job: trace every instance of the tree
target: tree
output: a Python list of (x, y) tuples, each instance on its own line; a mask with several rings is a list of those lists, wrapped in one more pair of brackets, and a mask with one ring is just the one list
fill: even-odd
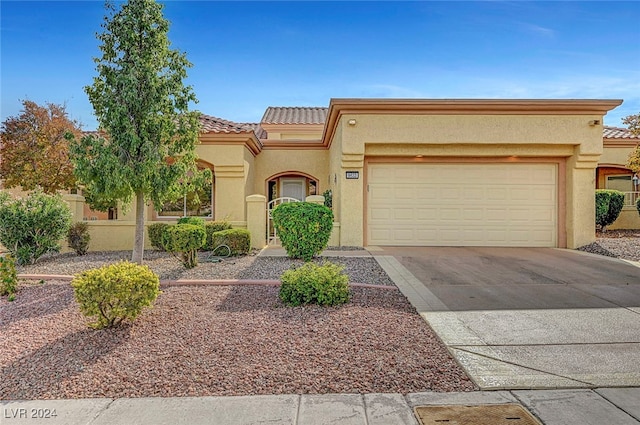
[(183, 80), (187, 77), (186, 69), (191, 66), (184, 53), (171, 49), (168, 37), (169, 22), (162, 15), (162, 5), (153, 0), (129, 0), (118, 11), (113, 3), (106, 2), (107, 15), (102, 26), (103, 32), (98, 35), (102, 57), (96, 59), (98, 76), (94, 78), (93, 84), (85, 88), (101, 128), (108, 137), (91, 135), (71, 144), (77, 179), (88, 188), (94, 202), (120, 200), (126, 205), (135, 200), (135, 234), (132, 261), (142, 264), (144, 250), (144, 209), (147, 201), (152, 201), (156, 209), (166, 201), (176, 199), (192, 187), (195, 181), (204, 177), (196, 168), (195, 146), (198, 142), (199, 124), (199, 112), (189, 111), (189, 102), (197, 102), (191, 86), (184, 86)]
[(5, 187), (15, 187), (19, 186), (24, 190), (32, 190), (39, 186), (45, 193), (54, 193), (59, 190), (72, 188), (76, 185), (72, 164), (69, 157), (69, 148), (65, 133), (70, 132), (78, 136), (82, 135), (78, 123), (67, 116), (65, 106), (51, 103), (41, 106), (32, 101), (22, 100), (23, 109), (18, 116), (9, 117), (3, 122), (0, 132), (0, 176), (4, 181)]
[[(623, 123), (626, 124), (633, 135), (640, 137), (640, 113), (628, 116), (623, 119)], [(632, 171), (636, 173), (640, 172), (640, 144), (638, 144), (635, 149), (635, 150), (630, 153), (627, 164), (627, 168), (631, 169)]]

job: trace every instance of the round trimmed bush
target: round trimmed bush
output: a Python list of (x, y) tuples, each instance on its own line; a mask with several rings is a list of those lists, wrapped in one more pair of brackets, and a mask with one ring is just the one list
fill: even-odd
[(623, 194), (625, 193), (615, 190), (598, 189), (600, 190), (596, 190), (596, 225), (600, 226), (602, 231), (606, 231), (606, 227), (614, 222), (618, 217), (623, 208), (625, 195)]
[(206, 234), (204, 226), (189, 224), (179, 224), (167, 227), (162, 233), (162, 246), (166, 251), (174, 253), (180, 253), (183, 265), (188, 269), (195, 267), (197, 264), (197, 251), (206, 243)]
[(304, 304), (316, 304), (324, 306), (331, 306), (343, 304), (349, 301), (350, 295), (348, 283), (348, 277), (343, 271), (345, 267), (329, 262), (325, 262), (321, 265), (309, 261), (299, 268), (288, 270), (281, 276), (281, 285), (279, 295), (280, 298), (286, 305), (297, 306)]
[(251, 240), (249, 231), (245, 229), (236, 228), (238, 229), (228, 229), (212, 233), (207, 239), (208, 242), (207, 249), (212, 251), (220, 245), (225, 245), (229, 247), (230, 251), (230, 255), (234, 256), (247, 254), (249, 252)]
[(324, 250), (327, 246), (333, 227), (333, 213), (331, 209), (323, 205), (305, 202), (282, 203), (275, 208), (272, 214), (274, 224), (279, 238), (289, 257), (294, 258), (300, 258), (309, 261)]
[(153, 223), (148, 226), (147, 229), (148, 234), (150, 243), (153, 248), (160, 250), (164, 250), (162, 242), (162, 237), (164, 230), (171, 225), (167, 223)]
[(199, 217), (194, 217), (188, 216), (190, 217), (183, 217), (179, 219), (178, 218), (177, 224), (190, 224), (204, 227), (205, 225), (205, 221), (203, 218)]
[(0, 296), (8, 295), (11, 299), (17, 290), (18, 281), (15, 260), (10, 254), (5, 256), (0, 256)]
[(220, 244), (214, 246), (213, 243), (212, 237), (214, 233), (226, 230), (232, 229), (232, 225), (226, 221), (213, 221), (205, 223), (205, 229), (207, 236), (206, 244), (204, 249), (211, 250)]
[(76, 276), (71, 283), (76, 300), (82, 313), (89, 317), (95, 317), (95, 321), (88, 325), (97, 329), (116, 326), (127, 320), (133, 321), (140, 313), (144, 307), (151, 306), (160, 293), (159, 286), (159, 277), (146, 266), (124, 261), (117, 263), (86, 271)]

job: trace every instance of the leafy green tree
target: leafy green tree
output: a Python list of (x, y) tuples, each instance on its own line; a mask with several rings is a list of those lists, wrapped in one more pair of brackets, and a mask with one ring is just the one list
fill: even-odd
[(169, 22), (162, 15), (162, 5), (153, 0), (129, 0), (118, 11), (113, 3), (107, 2), (107, 15), (102, 26), (103, 32), (98, 35), (102, 57), (96, 59), (98, 76), (94, 78), (93, 84), (85, 88), (101, 128), (108, 137), (90, 135), (71, 145), (78, 180), (88, 189), (94, 202), (120, 200), (126, 205), (135, 200), (135, 234), (132, 261), (142, 264), (144, 251), (144, 210), (147, 202), (151, 200), (156, 208), (160, 208), (164, 202), (174, 200), (193, 188), (198, 180), (210, 178), (210, 170), (208, 175), (198, 171), (195, 164), (195, 147), (198, 142), (199, 124), (199, 112), (189, 111), (189, 103), (197, 101), (191, 86), (185, 86), (183, 81), (187, 76), (186, 70), (191, 66), (184, 53), (171, 49), (168, 37)]
[[(629, 130), (635, 135), (640, 137), (640, 113), (628, 116), (623, 119), (623, 123), (628, 126)], [(638, 144), (633, 152), (630, 153), (627, 164), (627, 167), (636, 173), (640, 172), (640, 144)]]
[(81, 131), (77, 122), (69, 118), (64, 106), (48, 103), (43, 107), (32, 101), (22, 100), (23, 108), (20, 115), (9, 117), (1, 124), (0, 135), (0, 176), (4, 181), (6, 187), (20, 187), (24, 190), (32, 190), (40, 186), (45, 193), (54, 193), (59, 190), (72, 188), (76, 185), (72, 164), (70, 160), (68, 142), (65, 136), (68, 131), (80, 137)]

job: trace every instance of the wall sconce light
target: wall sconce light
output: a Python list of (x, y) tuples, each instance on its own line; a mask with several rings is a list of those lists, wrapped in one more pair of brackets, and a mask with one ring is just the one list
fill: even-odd
[(350, 119), (349, 121), (348, 119), (348, 124), (351, 126), (355, 126), (357, 122), (356, 119)]
[(589, 126), (595, 126), (600, 125), (601, 121), (599, 120), (592, 120), (588, 122)]

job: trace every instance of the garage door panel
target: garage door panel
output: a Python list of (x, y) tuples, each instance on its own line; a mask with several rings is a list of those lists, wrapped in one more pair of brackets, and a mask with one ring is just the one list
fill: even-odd
[(388, 200), (393, 198), (394, 193), (394, 189), (389, 185), (378, 185), (370, 188), (369, 196), (372, 201), (379, 201), (384, 202)]
[(546, 188), (533, 187), (529, 192), (529, 199), (536, 202), (534, 203), (538, 205), (542, 203), (545, 205), (552, 205), (556, 203), (557, 196), (555, 190), (550, 190)]
[(393, 210), (393, 219), (398, 220), (404, 220), (406, 221), (413, 222), (415, 219), (414, 209), (402, 208), (397, 208)]
[(367, 226), (367, 242), (373, 245), (489, 246), (556, 246), (557, 232), (557, 168), (555, 164), (449, 164), (374, 164), (368, 167), (369, 182)]
[(476, 209), (471, 208), (473, 209), (464, 209), (463, 212), (463, 219), (466, 221), (470, 220), (471, 221), (484, 221), (485, 219), (485, 212), (483, 209), (475, 208)]
[(391, 218), (392, 210), (389, 208), (375, 208), (370, 210), (371, 218), (372, 220), (376, 221), (383, 220), (387, 220)]
[(436, 208), (422, 208), (418, 207), (417, 209), (416, 207), (417, 215), (417, 219), (422, 221), (429, 220), (435, 220), (438, 218), (438, 214), (439, 210)]

